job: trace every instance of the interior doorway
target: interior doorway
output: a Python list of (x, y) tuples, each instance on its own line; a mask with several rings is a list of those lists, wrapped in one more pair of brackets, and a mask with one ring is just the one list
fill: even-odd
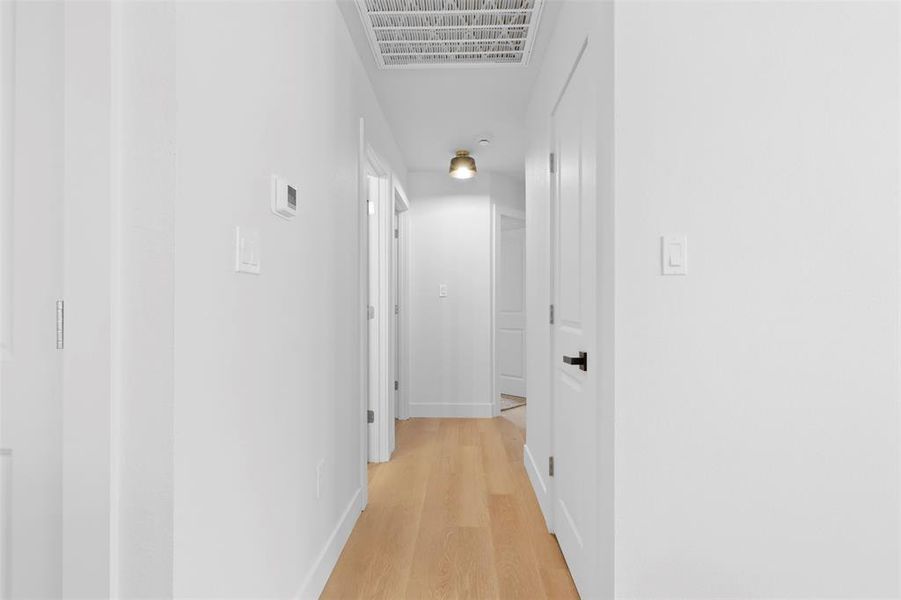
[(599, 492), (594, 473), (598, 473), (598, 393), (602, 360), (598, 352), (598, 268), (599, 254), (597, 165), (599, 149), (595, 133), (597, 126), (597, 87), (593, 54), (586, 39), (551, 115), (554, 157), (551, 178), (551, 279), (553, 312), (551, 322), (552, 415), (551, 427), (553, 478), (553, 522), (555, 535), (578, 588), (587, 596), (600, 596), (598, 568), (601, 560), (598, 521)]
[(366, 147), (363, 177), (363, 187), (366, 208), (365, 239), (364, 243), (366, 272), (364, 277), (367, 302), (366, 311), (367, 319), (365, 349), (366, 412), (365, 443), (368, 463), (388, 462), (394, 450), (396, 434), (395, 430), (401, 402), (400, 393), (404, 376), (403, 359), (405, 348), (404, 321), (400, 318), (405, 290), (405, 232), (405, 212), (410, 208), (401, 185), (395, 176), (372, 148)]
[(495, 402), (498, 408), (496, 413), (514, 423), (525, 435), (527, 402), (526, 379), (526, 318), (525, 295), (526, 262), (525, 245), (525, 215), (521, 211), (504, 207), (495, 207), (495, 247), (494, 288), (495, 304), (494, 327)]

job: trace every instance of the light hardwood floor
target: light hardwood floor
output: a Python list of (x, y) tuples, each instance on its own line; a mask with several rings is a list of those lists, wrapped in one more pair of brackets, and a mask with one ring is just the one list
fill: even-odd
[(520, 431), (522, 436), (525, 438), (526, 430), (526, 415), (527, 405), (523, 405), (518, 407), (502, 411), (500, 416), (512, 422)]
[(451, 599), (502, 598), (506, 599), (579, 598), (554, 537), (547, 530), (522, 462), (522, 432), (506, 418), (489, 419), (414, 419), (398, 422), (396, 451), (390, 462), (369, 466), (369, 506), (361, 515), (321, 598), (332, 599), (378, 598)]

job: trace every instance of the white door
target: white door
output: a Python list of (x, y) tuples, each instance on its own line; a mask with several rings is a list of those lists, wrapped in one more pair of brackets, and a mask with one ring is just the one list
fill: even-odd
[(596, 578), (598, 549), (596, 519), (597, 493), (596, 478), (597, 467), (596, 440), (598, 375), (596, 330), (597, 294), (596, 164), (595, 87), (583, 53), (553, 115), (555, 141), (554, 216), (552, 230), (554, 237), (553, 281), (555, 314), (553, 329), (553, 367), (554, 522), (555, 533), (581, 595), (587, 598), (597, 596)]
[(525, 303), (524, 294), (525, 272), (525, 224), (524, 219), (501, 213), (498, 219), (496, 267), (496, 356), (498, 393), (524, 397), (526, 393), (525, 358)]

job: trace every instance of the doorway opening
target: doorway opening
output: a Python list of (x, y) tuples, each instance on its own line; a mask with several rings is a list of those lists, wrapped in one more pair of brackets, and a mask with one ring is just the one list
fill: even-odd
[(526, 317), (525, 294), (526, 261), (525, 248), (525, 213), (519, 210), (495, 205), (494, 216), (494, 322), (494, 401), (497, 407), (495, 414), (507, 419), (519, 428), (525, 439), (527, 402), (526, 383)]
[(365, 420), (362, 442), (365, 471), (361, 485), (366, 486), (369, 478), (367, 464), (387, 462), (394, 451), (396, 422), (402, 407), (402, 383), (404, 379), (405, 327), (401, 316), (404, 303), (406, 258), (405, 253), (406, 222), (405, 213), (409, 206), (400, 183), (376, 152), (363, 141), (361, 189), (365, 208), (361, 222), (361, 249), (362, 255), (361, 291), (366, 303), (363, 350), (362, 356)]

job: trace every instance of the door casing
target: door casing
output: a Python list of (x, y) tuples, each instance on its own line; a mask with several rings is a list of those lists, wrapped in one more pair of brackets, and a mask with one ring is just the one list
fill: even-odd
[[(505, 216), (521, 220), (525, 223), (525, 212), (504, 206), (494, 205), (492, 211), (491, 240), (491, 358), (492, 406), (493, 416), (500, 416), (500, 396), (498, 356), (497, 325), (498, 298), (499, 254), (501, 239), (501, 220)], [(523, 284), (523, 311), (525, 314), (525, 278)], [(525, 353), (525, 340), (522, 346)]]

